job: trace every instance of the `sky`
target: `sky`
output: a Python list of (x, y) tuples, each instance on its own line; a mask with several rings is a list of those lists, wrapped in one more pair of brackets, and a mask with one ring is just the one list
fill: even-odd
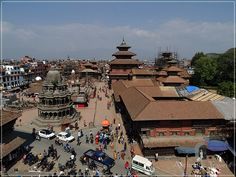
[(2, 59), (18, 59), (26, 55), (40, 59), (68, 58), (94, 59), (112, 59), (112, 54), (117, 50), (116, 48), (122, 41), (123, 36), (127, 44), (131, 46), (131, 51), (137, 54), (136, 58), (143, 60), (148, 59), (153, 60), (157, 55), (159, 51), (170, 50), (178, 53), (180, 58), (191, 58), (197, 52), (201, 51), (207, 53), (221, 53), (234, 46), (234, 4), (231, 2), (2, 2)]

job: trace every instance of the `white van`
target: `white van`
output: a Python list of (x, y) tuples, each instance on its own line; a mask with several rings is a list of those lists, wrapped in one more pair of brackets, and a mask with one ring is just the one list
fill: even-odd
[(155, 169), (152, 164), (152, 162), (148, 160), (148, 159), (138, 155), (137, 156), (136, 154), (132, 160), (132, 169), (133, 169), (137, 171), (141, 172), (147, 175), (154, 175)]

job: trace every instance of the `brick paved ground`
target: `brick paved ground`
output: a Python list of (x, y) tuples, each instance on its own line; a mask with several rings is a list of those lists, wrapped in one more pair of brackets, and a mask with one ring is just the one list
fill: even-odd
[[(114, 118), (116, 119), (116, 125), (112, 125), (113, 129), (121, 122), (120, 116), (116, 114), (113, 105), (107, 110), (107, 103), (111, 100), (111, 96), (112, 92), (107, 89), (107, 91), (109, 98), (105, 97), (105, 92), (99, 91), (100, 87), (105, 89), (104, 83), (96, 83), (97, 89), (97, 93), (102, 99), (101, 101), (96, 98), (90, 99), (88, 107), (84, 108), (75, 108), (80, 112), (82, 117), (78, 123), (81, 130), (82, 129), (85, 134), (89, 134), (89, 131), (92, 130), (94, 134), (101, 128), (101, 123), (105, 118), (112, 123)], [(58, 152), (61, 156), (57, 162), (53, 171), (58, 171), (57, 167), (58, 163), (64, 164), (69, 159), (69, 155), (64, 151), (62, 147), (58, 147), (54, 144), (54, 140), (47, 140), (43, 139), (40, 141), (35, 141), (31, 144), (34, 148), (32, 150), (33, 153), (36, 154), (41, 152), (42, 153), (44, 149), (46, 150), (52, 143), (57, 148)], [(25, 110), (20, 118), (16, 121), (15, 127), (16, 131), (20, 131), (27, 132), (29, 135), (32, 131), (32, 127), (38, 129), (38, 128), (31, 124), (33, 119), (37, 116), (37, 109)], [(77, 146), (75, 141), (70, 144), (73, 146), (77, 153), (79, 157), (83, 154), (82, 153), (89, 149), (95, 149), (96, 145), (92, 144), (85, 144), (85, 138), (81, 138), (82, 144), (81, 146)], [(111, 170), (115, 173), (121, 174), (121, 173), (125, 174), (124, 164), (126, 160), (131, 160), (129, 151), (127, 148), (127, 153), (124, 160), (120, 159), (116, 160), (116, 166)], [(22, 161), (20, 161), (10, 169), (8, 173), (15, 174), (14, 170), (17, 169), (22, 173), (20, 174), (26, 174), (32, 170), (33, 166), (31, 167), (22, 163)], [(110, 146), (106, 152), (109, 156), (113, 157), (114, 150), (119, 152), (123, 149), (123, 145), (115, 141), (113, 150)], [(88, 126), (84, 127), (84, 119), (87, 125), (91, 122), (95, 121), (94, 122), (95, 127), (91, 128)], [(78, 158), (76, 162), (77, 166), (77, 169), (83, 169), (86, 167), (81, 165)], [(60, 127), (54, 127), (55, 132), (60, 132)], [(76, 138), (78, 133), (74, 130), (72, 130), (72, 133)], [(19, 121), (21, 118), (21, 122)]]
[[(111, 99), (112, 91), (107, 89), (108, 94), (109, 98), (105, 97), (105, 93), (99, 90), (99, 88), (103, 88), (105, 84), (100, 82), (95, 84), (97, 87), (97, 93), (102, 99), (101, 101), (96, 98), (89, 100), (89, 106), (85, 108), (81, 108), (77, 109), (81, 114), (82, 118), (78, 123), (80, 128), (83, 129), (85, 134), (89, 132), (90, 128), (88, 126), (84, 128), (84, 119), (87, 125), (91, 122), (95, 121), (94, 122), (95, 127), (92, 129), (95, 134), (101, 127), (101, 122), (106, 118), (112, 123), (114, 118), (116, 120), (116, 124), (113, 128), (120, 123), (121, 125), (121, 129), (125, 132), (120, 114), (116, 114), (113, 103), (109, 111), (107, 108), (107, 104)], [(185, 158), (175, 157), (174, 156), (166, 159), (161, 159), (157, 162), (153, 161), (154, 165), (159, 176), (166, 176), (164, 175), (173, 176), (183, 175), (183, 168), (179, 164), (179, 160), (184, 166)], [(21, 123), (17, 119), (16, 126), (16, 130), (31, 133), (33, 127), (36, 127), (31, 124), (32, 120), (37, 116), (37, 109), (31, 109), (23, 112), (21, 119)], [(203, 165), (209, 166), (213, 165), (221, 169), (221, 176), (226, 175), (232, 176), (232, 174), (226, 166), (224, 162), (220, 163), (213, 158), (202, 161)], [(48, 148), (48, 146), (55, 141), (52, 141), (43, 139), (41, 142), (36, 141), (31, 144), (35, 147), (32, 149), (33, 153), (43, 152), (43, 150)], [(53, 171), (58, 171), (57, 166), (58, 163), (65, 163), (69, 159), (69, 155), (63, 151), (62, 147), (55, 146), (61, 156), (57, 162)], [(16, 174), (13, 169), (18, 168), (23, 174), (29, 174), (30, 167), (22, 163), (20, 160), (14, 167), (9, 170), (10, 174)], [(79, 148), (76, 144), (76, 142), (71, 143), (77, 152), (79, 157), (82, 153), (90, 148), (95, 149), (96, 146), (91, 144), (85, 144), (83, 143)], [(114, 173), (125, 174), (124, 163), (126, 162), (122, 160), (116, 160), (116, 166), (112, 170)], [(117, 151), (121, 151), (124, 146), (116, 142), (113, 150), (109, 146), (106, 153), (112, 157), (114, 149)], [(192, 169), (191, 165), (197, 159), (192, 157), (188, 159), (188, 174), (190, 174)], [(77, 169), (84, 169), (85, 167), (81, 165), (78, 158), (76, 162), (77, 165)], [(139, 145), (134, 145), (135, 151), (138, 154), (142, 155), (141, 151), (138, 146)], [(127, 153), (126, 160), (131, 161), (130, 153)], [(59, 133), (60, 128), (53, 127), (55, 131)], [(72, 134), (76, 137), (77, 133), (72, 129)], [(129, 152), (130, 147), (128, 146), (127, 152)], [(127, 141), (127, 137), (125, 137), (125, 141)], [(82, 139), (82, 143), (86, 140)]]

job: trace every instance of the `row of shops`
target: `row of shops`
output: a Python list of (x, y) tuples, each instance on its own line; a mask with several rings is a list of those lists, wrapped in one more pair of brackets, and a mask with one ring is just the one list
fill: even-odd
[(2, 137), (1, 148), (2, 152), (1, 157), (1, 170), (3, 173), (16, 163), (19, 159), (21, 159), (26, 151), (25, 147), (26, 139), (23, 138), (18, 136), (16, 131), (15, 133), (14, 130), (14, 125), (17, 119), (18, 118), (22, 115), (21, 114), (20, 112), (15, 112), (3, 110), (1, 110), (2, 119), (2, 123), (0, 128), (2, 133)]

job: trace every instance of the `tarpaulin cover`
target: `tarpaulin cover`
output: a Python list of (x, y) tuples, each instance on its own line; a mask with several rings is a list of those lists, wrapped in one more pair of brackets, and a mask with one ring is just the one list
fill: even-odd
[(175, 151), (176, 150), (178, 154), (195, 154), (196, 153), (195, 149), (190, 147), (185, 147), (181, 146), (179, 147), (175, 147)]
[(211, 151), (224, 151), (228, 150), (228, 143), (226, 141), (214, 140), (209, 140), (208, 143), (207, 149)]
[(186, 86), (186, 90), (190, 93), (194, 91), (199, 90), (199, 88), (195, 86)]

